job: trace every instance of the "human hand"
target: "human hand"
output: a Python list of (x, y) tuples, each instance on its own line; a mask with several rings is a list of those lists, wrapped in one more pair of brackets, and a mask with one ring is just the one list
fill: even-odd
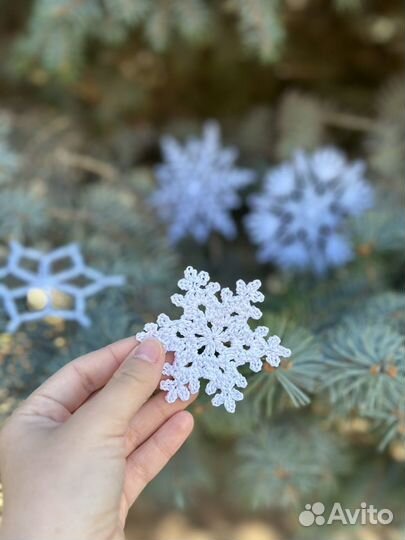
[(0, 470), (4, 492), (4, 511), (0, 540), (124, 540), (124, 526), (128, 510), (143, 489), (176, 452), (192, 431), (193, 419), (190, 413), (182, 410), (188, 403), (179, 402), (169, 405), (161, 392), (151, 397), (159, 382), (165, 355), (160, 341), (149, 339), (139, 344), (132, 338), (128, 338), (74, 360), (57, 372), (24, 401), (9, 418), (0, 434)]

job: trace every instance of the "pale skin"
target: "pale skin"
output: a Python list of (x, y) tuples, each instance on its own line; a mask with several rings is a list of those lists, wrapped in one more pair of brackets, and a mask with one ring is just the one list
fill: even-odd
[(165, 400), (162, 391), (152, 396), (158, 386), (165, 357), (164, 347), (157, 340), (149, 339), (139, 344), (132, 338), (128, 338), (74, 360), (60, 370), (29, 396), (11, 416), (0, 433), (0, 472), (4, 493), (4, 512), (0, 535), (1, 540), (125, 540), (124, 527), (128, 511), (143, 489), (166, 464), (190, 435), (193, 427), (193, 416), (183, 409), (189, 404), (179, 401), (170, 405)]

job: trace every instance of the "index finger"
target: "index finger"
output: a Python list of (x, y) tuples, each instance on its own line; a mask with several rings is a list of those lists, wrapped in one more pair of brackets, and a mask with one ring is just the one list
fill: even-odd
[[(53, 375), (31, 394), (27, 401), (34, 399), (38, 396), (47, 398), (62, 405), (71, 414), (80, 407), (92, 393), (105, 386), (133, 348), (138, 344), (134, 336), (121, 340), (75, 359), (67, 364)], [(45, 408), (47, 400), (41, 401)]]
[(75, 416), (77, 422), (82, 422), (97, 431), (104, 434), (115, 433), (125, 434), (131, 419), (152, 394), (157, 387), (161, 378), (162, 367), (165, 360), (165, 350), (162, 344), (156, 339), (148, 338), (132, 350), (108, 383), (93, 399), (83, 405)]

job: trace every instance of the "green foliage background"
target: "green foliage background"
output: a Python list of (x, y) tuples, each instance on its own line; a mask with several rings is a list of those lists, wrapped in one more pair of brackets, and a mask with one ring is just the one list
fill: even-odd
[[(295, 539), (304, 534), (295, 527), (297, 510), (313, 500), (338, 500), (356, 507), (362, 500), (394, 510), (398, 522), (404, 499), (401, 489), (405, 459), (404, 348), (405, 301), (403, 293), (405, 222), (403, 190), (403, 156), (405, 139), (404, 80), (404, 15), (402, 3), (396, 0), (46, 0), (0, 0), (0, 256), (4, 262), (11, 238), (44, 251), (72, 241), (79, 242), (89, 263), (110, 273), (125, 273), (129, 283), (122, 289), (110, 289), (90, 301), (89, 313), (94, 323), (89, 330), (56, 320), (23, 326), (15, 335), (0, 332), (0, 416), (4, 419), (22, 399), (46, 377), (71, 358), (137, 331), (145, 322), (170, 309), (169, 298), (186, 264), (210, 271), (212, 278), (232, 287), (237, 278), (262, 279), (267, 299), (264, 307), (266, 322), (294, 352), (279, 368), (252, 375), (246, 398), (233, 416), (212, 408), (203, 396), (192, 406), (197, 422), (195, 437), (152, 485), (144, 504), (179, 505), (191, 513), (212, 499), (232, 514), (276, 511), (281, 533)], [(240, 162), (262, 173), (267, 166), (288, 158), (296, 148), (312, 149), (330, 142), (367, 161), (369, 178), (378, 190), (376, 207), (348, 225), (357, 249), (357, 260), (320, 280), (306, 275), (296, 276), (258, 263), (242, 231), (234, 243), (213, 236), (204, 248), (186, 240), (174, 250), (165, 241), (165, 232), (145, 201), (154, 187), (153, 166), (159, 162), (159, 137), (166, 132), (182, 137), (197, 132), (205, 118), (217, 118), (223, 127), (225, 143), (237, 144), (241, 151)], [(235, 216), (240, 222), (244, 207)]]

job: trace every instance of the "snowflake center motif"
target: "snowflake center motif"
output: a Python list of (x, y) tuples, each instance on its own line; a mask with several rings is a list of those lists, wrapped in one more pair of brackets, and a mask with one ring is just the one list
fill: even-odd
[(174, 352), (174, 363), (164, 363), (163, 374), (169, 377), (161, 382), (160, 389), (167, 391), (166, 401), (173, 402), (178, 399), (185, 401), (200, 390), (200, 379), (208, 381), (205, 390), (208, 395), (213, 395), (212, 404), (216, 406), (224, 405), (226, 411), (234, 413), (237, 401), (243, 400), (243, 395), (238, 388), (245, 388), (248, 380), (239, 372), (239, 368), (246, 365), (254, 372), (260, 371), (265, 361), (275, 367), (279, 365), (281, 357), (290, 357), (291, 351), (280, 344), (280, 338), (276, 336), (267, 337), (269, 329), (263, 326), (259, 326), (252, 330), (249, 325), (249, 319), (259, 320), (263, 313), (253, 304), (264, 301), (264, 295), (259, 291), (261, 284), (259, 279), (246, 284), (242, 279), (237, 282), (235, 294), (228, 288), (221, 288), (217, 282), (211, 282), (208, 272), (199, 272), (191, 267), (187, 267), (177, 286), (186, 294), (174, 294), (170, 299), (175, 306), (184, 309), (180, 319), (172, 320), (165, 314), (159, 315), (156, 323), (149, 323), (145, 325), (144, 331), (137, 334), (137, 339), (141, 341), (149, 337), (155, 337), (163, 343), (168, 351)]
[[(303, 240), (309, 239), (314, 243), (330, 231), (334, 227), (338, 227), (341, 217), (333, 204), (335, 195), (333, 191), (319, 192), (313, 185), (309, 185), (305, 191), (298, 191), (296, 197), (286, 203), (283, 212), (285, 223), (285, 228), (286, 236), (292, 235)], [(291, 219), (295, 215), (295, 222)]]
[[(126, 279), (122, 276), (106, 276), (85, 264), (78, 245), (74, 244), (67, 245), (45, 254), (34, 249), (24, 247), (16, 242), (11, 242), (10, 251), (6, 266), (0, 269), (0, 297), (3, 301), (4, 308), (10, 320), (7, 326), (7, 332), (15, 332), (22, 323), (51, 317), (55, 317), (67, 320), (74, 320), (84, 326), (88, 326), (92, 323), (85, 312), (87, 298), (110, 286), (122, 286)], [(34, 306), (34, 310), (27, 310), (26, 304), (21, 311), (20, 302), (27, 302)], [(8, 278), (18, 281), (17, 285), (7, 283)], [(62, 264), (63, 269), (56, 270), (58, 264)]]

